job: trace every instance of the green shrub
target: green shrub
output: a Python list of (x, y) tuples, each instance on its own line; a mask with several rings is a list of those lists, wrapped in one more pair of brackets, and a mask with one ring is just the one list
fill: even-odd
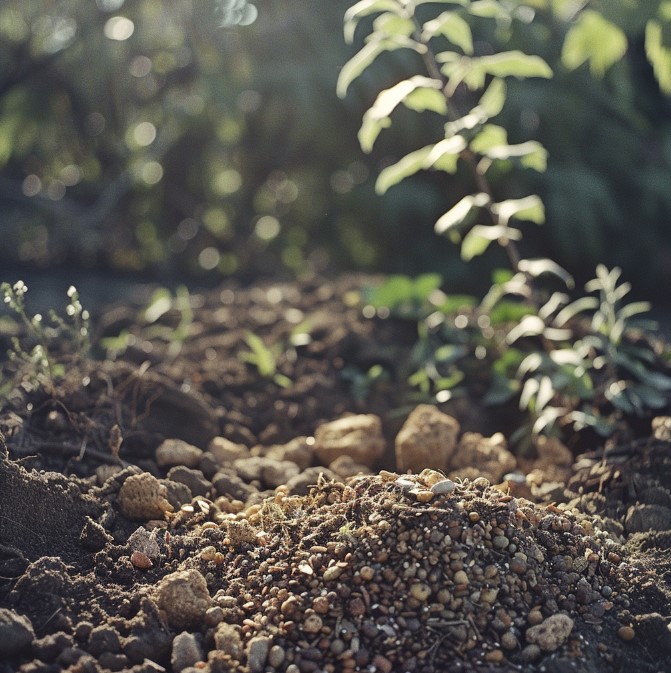
[[(352, 42), (359, 23), (374, 15), (365, 44), (342, 69), (338, 83), (338, 95), (345, 96), (350, 86), (382, 53), (408, 50), (417, 54), (424, 72), (409, 77), (380, 92), (364, 116), (358, 137), (363, 151), (370, 152), (398, 107), (442, 119), (444, 132), (437, 141), (413, 151), (381, 170), (375, 186), (379, 195), (420, 171), (430, 170), (470, 176), (470, 189), (435, 222), (434, 230), (460, 246), (462, 260), (469, 263), (496, 243), (506, 254), (511, 271), (496, 273), (493, 285), (481, 302), (442, 295), (435, 277), (391, 278), (368, 297), (376, 308), (385, 306), (401, 317), (419, 319), (419, 338), (414, 354), (418, 370), (409, 378), (424, 396), (433, 395), (439, 402), (464, 393), (472, 383), (466, 374), (486, 368), (489, 385), (483, 401), (500, 405), (516, 395), (529, 420), (514, 439), (521, 441), (540, 433), (556, 433), (565, 424), (578, 429), (589, 427), (606, 436), (613, 433), (622, 415), (641, 414), (667, 406), (671, 382), (649, 331), (653, 326), (635, 317), (648, 309), (647, 303), (622, 304), (630, 286), (618, 283), (620, 272), (600, 266), (585, 290), (599, 294), (571, 301), (565, 290), (573, 290), (574, 278), (551, 258), (524, 258), (520, 244), (524, 223), (544, 224), (545, 206), (537, 194), (515, 194), (513, 199), (500, 196), (492, 181), (512, 168), (545, 172), (548, 158), (545, 148), (535, 140), (512, 143), (505, 125), (493, 122), (504, 111), (510, 80), (550, 79), (554, 72), (543, 58), (515, 49), (483, 52), (474, 36), (487, 22), (495, 27), (486, 34), (510, 36), (513, 24), (522, 24), (539, 9), (558, 11), (559, 4), (474, 0), (429, 3), (422, 0), (360, 0), (345, 14), (345, 38)], [(565, 68), (576, 68), (585, 63), (600, 77), (623, 57), (628, 39), (612, 15), (584, 7), (565, 34), (561, 58)], [(660, 20), (671, 18), (671, 2), (662, 2), (643, 17), (648, 55), (663, 90), (671, 90), (664, 66), (671, 54), (661, 43)]]

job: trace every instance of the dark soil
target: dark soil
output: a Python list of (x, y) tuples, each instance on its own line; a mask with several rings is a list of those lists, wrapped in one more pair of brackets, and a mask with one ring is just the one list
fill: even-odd
[[(362, 316), (360, 288), (368, 279), (349, 277), (330, 283), (270, 284), (247, 289), (231, 286), (191, 298), (194, 314), (186, 340), (176, 340), (181, 316), (174, 310), (141, 329), (138, 306), (118, 305), (96, 319), (96, 341), (129, 330), (129, 347), (116, 361), (70, 360), (66, 376), (51, 387), (24, 381), (1, 405), (0, 508), (0, 672), (231, 671), (306, 673), (321, 671), (557, 671), (662, 673), (671, 669), (671, 432), (663, 418), (627, 445), (579, 449), (566, 488), (552, 491), (553, 502), (478, 479), (452, 482), (432, 471), (401, 477), (395, 473), (394, 438), (415, 403), (406, 384), (415, 332), (411, 323)], [(373, 414), (380, 417), (387, 448), (366, 475), (347, 478), (346, 469), (323, 465), (309, 450), (317, 426), (348, 414)], [(510, 420), (484, 411), (470, 399), (459, 399), (439, 407), (459, 419), (462, 431), (510, 432)], [(249, 332), (277, 348), (276, 371), (263, 373), (239, 354), (249, 351)], [(201, 449), (195, 462), (165, 464), (156, 458), (159, 445), (175, 438)], [(209, 449), (216, 436), (245, 451), (243, 459), (226, 461)], [(133, 483), (144, 484), (130, 507), (119, 494)], [(365, 377), (373, 365), (384, 374), (372, 380)], [(273, 466), (272, 477), (258, 466)]]

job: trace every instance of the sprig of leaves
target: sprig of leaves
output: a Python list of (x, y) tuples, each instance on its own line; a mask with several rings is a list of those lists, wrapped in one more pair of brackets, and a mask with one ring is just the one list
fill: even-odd
[(73, 285), (68, 288), (67, 295), (69, 300), (65, 310), (66, 314), (64, 318), (51, 309), (46, 320), (39, 312), (29, 317), (25, 303), (28, 286), (20, 280), (12, 285), (6, 282), (0, 283), (0, 290), (4, 303), (18, 319), (23, 328), (21, 336), (13, 336), (11, 342), (12, 346), (7, 355), (15, 370), (12, 378), (2, 383), (2, 392), (6, 394), (17, 384), (32, 388), (43, 387), (51, 392), (57, 380), (63, 377), (66, 371), (65, 360), (82, 359), (88, 355), (90, 348), (89, 312), (82, 307), (77, 289)]

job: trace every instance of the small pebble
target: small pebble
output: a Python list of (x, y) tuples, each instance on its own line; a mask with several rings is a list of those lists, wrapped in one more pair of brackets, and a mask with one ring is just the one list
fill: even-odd
[(617, 635), (621, 640), (626, 641), (630, 641), (634, 639), (635, 633), (634, 629), (630, 626), (624, 626), (620, 627), (617, 631)]
[(281, 646), (277, 645), (273, 645), (270, 649), (268, 656), (267, 662), (271, 667), (275, 669), (279, 669), (284, 662), (285, 658), (285, 651)]
[(303, 630), (307, 633), (317, 633), (322, 630), (323, 623), (321, 618), (316, 614), (311, 614), (306, 616), (303, 622)]
[(498, 649), (488, 652), (485, 656), (485, 660), (489, 663), (499, 663), (503, 661), (504, 655), (502, 651)]
[(430, 490), (421, 490), (416, 493), (416, 498), (418, 502), (425, 503), (431, 501), (434, 497), (435, 494)]
[(451, 493), (456, 488), (456, 484), (452, 480), (448, 479), (443, 479), (431, 485), (430, 490), (436, 495), (445, 495)]
[(369, 566), (364, 566), (360, 568), (359, 573), (361, 577), (364, 581), (370, 581), (374, 578), (375, 574), (374, 569)]
[(149, 557), (144, 552), (138, 551), (133, 551), (130, 556), (130, 560), (133, 566), (139, 569), (148, 569), (152, 567), (153, 563)]
[(431, 588), (425, 583), (420, 582), (411, 585), (409, 591), (411, 596), (417, 600), (423, 602), (427, 600), (431, 594)]
[(373, 658), (372, 665), (373, 665), (373, 669), (379, 673), (391, 673), (393, 666), (392, 662), (384, 656), (380, 654), (376, 654)]
[(335, 581), (342, 573), (342, 568), (338, 566), (330, 566), (324, 571), (323, 576), (324, 581)]
[(469, 584), (469, 579), (467, 574), (464, 570), (460, 570), (455, 572), (453, 577), (455, 584), (460, 585), (465, 585)]

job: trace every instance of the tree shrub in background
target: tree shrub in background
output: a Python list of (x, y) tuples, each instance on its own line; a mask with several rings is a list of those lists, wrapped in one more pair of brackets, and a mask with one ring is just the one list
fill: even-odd
[[(419, 56), (424, 70), (381, 91), (365, 114), (358, 136), (363, 150), (370, 152), (382, 130), (391, 127), (391, 116), (400, 105), (423, 115), (439, 115), (443, 128), (436, 141), (414, 150), (382, 169), (375, 184), (380, 195), (420, 171), (435, 170), (453, 176), (462, 168), (470, 187), (435, 223), (435, 231), (458, 243), (464, 263), (484, 254), (494, 242), (506, 253), (510, 270), (500, 273), (482, 301), (444, 296), (439, 290), (440, 278), (426, 275), (413, 282), (393, 278), (371, 294), (373, 306), (391, 311), (410, 302), (411, 316), (419, 319), (419, 341), (415, 350), (418, 369), (409, 379), (425, 395), (442, 402), (469, 392), (460, 385), (473, 386), (465, 372), (480, 368), (486, 383), (485, 402), (501, 405), (514, 395), (530, 420), (514, 433), (513, 440), (528, 442), (541, 433), (558, 433), (566, 425), (578, 430), (587, 427), (605, 436), (613, 435), (626, 415), (642, 415), (667, 406), (671, 381), (647, 323), (635, 317), (649, 309), (647, 302), (622, 303), (632, 287), (619, 283), (620, 270), (597, 266), (597, 276), (586, 285), (587, 292), (599, 292), (571, 302), (564, 290), (573, 290), (574, 278), (551, 258), (528, 258), (521, 253), (522, 222), (545, 223), (544, 201), (535, 193), (505, 198), (495, 176), (514, 167), (545, 172), (548, 152), (535, 139), (511, 144), (506, 127), (497, 123), (507, 101), (510, 79), (550, 79), (554, 73), (544, 58), (505, 46), (478, 52), (472, 27), (482, 20), (508, 28), (517, 20), (534, 15), (530, 7), (517, 2), (470, 0), (428, 3), (421, 0), (360, 0), (345, 13), (345, 38), (351, 41), (361, 20), (375, 15), (363, 47), (343, 66), (338, 83), (338, 95), (345, 96), (350, 85), (384, 53), (407, 49)], [(562, 50), (563, 61), (574, 68), (586, 60), (599, 75), (621, 58), (627, 47), (624, 33), (596, 11), (586, 9), (567, 33)], [(648, 48), (652, 64), (657, 70), (666, 56)], [(541, 281), (551, 275), (560, 289), (546, 289)], [(663, 71), (659, 86), (667, 87)], [(646, 25), (657, 25), (657, 14)]]
[[(434, 140), (440, 118), (418, 125), (408, 110), (397, 109), (393, 125), (377, 141), (370, 156), (362, 157), (356, 142), (357, 120), (379, 92), (416, 73), (417, 54), (408, 50), (388, 54), (357, 80), (351, 95), (339, 102), (334, 93), (337, 76), (349, 53), (337, 29), (350, 0), (334, 0), (313, 10), (298, 0), (258, 4), (258, 18), (249, 25), (235, 25), (248, 3), (178, 0), (171, 2), (106, 0), (54, 3), (41, 0), (6, 0), (0, 8), (0, 202), (1, 262), (43, 265), (66, 263), (163, 274), (235, 275), (250, 278), (261, 272), (299, 274), (307, 267), (338, 270), (356, 267), (404, 274), (437, 269), (450, 281), (472, 290), (490, 265), (486, 256), (464, 265), (446, 241), (433, 239), (429, 233), (447, 198), (461, 199), (469, 186), (459, 173), (447, 184), (440, 174), (419, 174), (391, 189), (384, 200), (371, 198), (377, 169)], [(528, 248), (554, 258), (580, 280), (589, 279), (597, 259), (620, 265), (637, 288), (651, 293), (664, 277), (671, 245), (666, 234), (671, 195), (667, 187), (671, 158), (671, 132), (668, 98), (653, 75), (664, 71), (668, 3), (653, 0), (624, 2), (537, 1), (497, 3), (512, 12), (513, 19), (476, 17), (470, 22), (476, 53), (490, 54), (503, 39), (511, 49), (541, 56), (555, 72), (552, 80), (508, 83), (508, 104), (499, 117), (513, 145), (533, 139), (545, 145), (553, 159), (544, 175), (508, 171), (503, 163), (490, 178), (512, 197), (538, 193), (554, 226), (525, 232)], [(620, 50), (598, 57), (591, 53), (603, 34)], [(643, 273), (639, 261), (643, 255), (651, 261)]]

